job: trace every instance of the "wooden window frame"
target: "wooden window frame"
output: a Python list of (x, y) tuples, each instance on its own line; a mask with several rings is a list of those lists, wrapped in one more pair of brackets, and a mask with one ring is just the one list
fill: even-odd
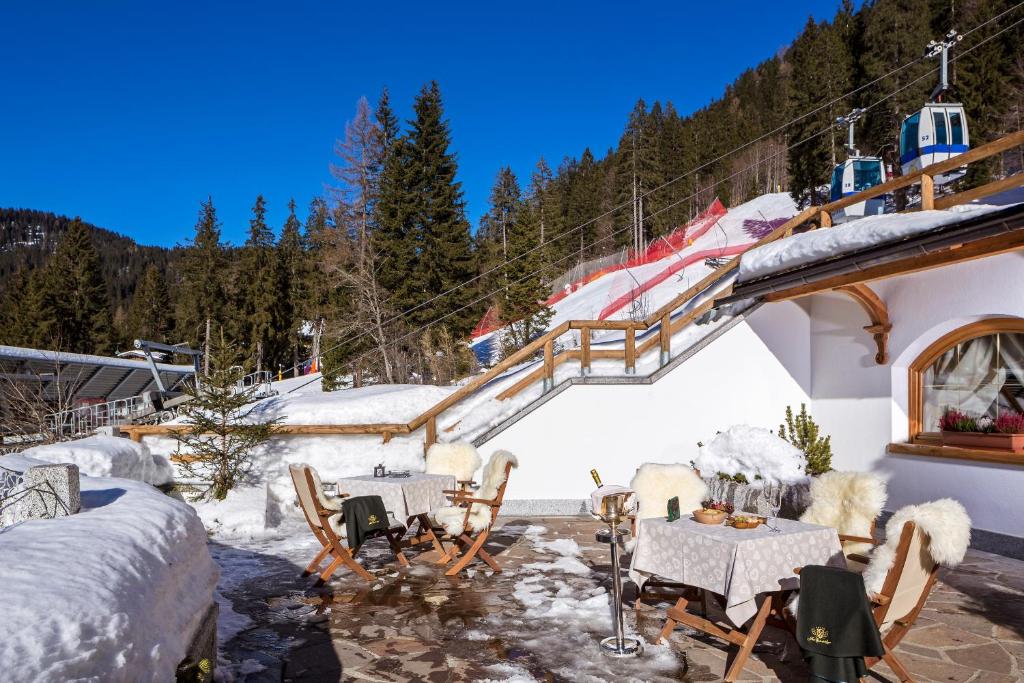
[(909, 442), (914, 443), (933, 444), (942, 442), (932, 433), (922, 432), (923, 405), (923, 376), (925, 371), (944, 353), (956, 345), (972, 339), (1000, 333), (1024, 333), (1024, 319), (1013, 317), (996, 317), (980, 320), (960, 327), (942, 336), (927, 347), (908, 368)]

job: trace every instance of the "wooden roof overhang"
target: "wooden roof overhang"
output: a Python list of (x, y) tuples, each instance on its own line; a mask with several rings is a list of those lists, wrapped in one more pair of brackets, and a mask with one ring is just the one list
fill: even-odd
[(864, 328), (873, 336), (878, 347), (876, 362), (883, 365), (888, 359), (886, 344), (891, 325), (884, 302), (869, 288), (868, 283), (1017, 250), (1024, 249), (1024, 205), (1017, 205), (980, 216), (973, 217), (900, 239), (871, 246), (736, 284), (729, 295), (715, 300), (715, 306), (751, 299), (767, 302), (792, 300), (830, 291), (838, 291), (854, 298), (865, 310), (872, 322)]

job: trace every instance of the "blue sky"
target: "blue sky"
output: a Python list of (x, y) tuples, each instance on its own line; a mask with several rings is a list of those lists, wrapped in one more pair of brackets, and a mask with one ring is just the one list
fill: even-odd
[(0, 10), (0, 79), (5, 95), (0, 111), (0, 206), (27, 207), (76, 216), (149, 244), (170, 245), (190, 239), (201, 199), (212, 194), (229, 241), (243, 241), (255, 195), (264, 193), (275, 230), (283, 222), (289, 197), (295, 197), (303, 216), (310, 199), (324, 191), (333, 145), (363, 94), (373, 102), (385, 84), (402, 119), (411, 117), (411, 100), (423, 83), (435, 78), (442, 88), (472, 225), (486, 209), (488, 191), (499, 166), (507, 164), (523, 179), (542, 154), (552, 164), (589, 146), (599, 155), (616, 142), (634, 101), (672, 100), (684, 114), (716, 97), (738, 73), (775, 53), (793, 38), (811, 13), (818, 19), (832, 16), (838, 0), (775, 3), (769, 16), (764, 2), (675, 2), (662, 5), (618, 2), (547, 2), (459, 3), (220, 2), (198, 3), (95, 2), (5, 3)]

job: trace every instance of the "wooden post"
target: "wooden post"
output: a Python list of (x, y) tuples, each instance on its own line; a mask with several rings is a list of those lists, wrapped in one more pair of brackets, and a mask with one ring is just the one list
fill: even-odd
[(550, 339), (544, 343), (544, 366), (543, 389), (545, 393), (553, 388), (554, 384), (553, 380), (554, 366), (553, 339)]
[(921, 210), (934, 210), (934, 180), (932, 176), (928, 175), (921, 175)]
[(666, 312), (661, 319), (659, 332), (660, 348), (660, 365), (663, 366), (667, 364), (670, 358), (671, 330), (671, 312)]
[(821, 228), (826, 228), (833, 226), (831, 214), (827, 211), (820, 211), (819, 214), (819, 224)]
[(625, 343), (625, 369), (627, 374), (633, 374), (635, 371), (635, 358), (636, 354), (635, 337), (635, 327), (630, 327), (626, 330)]
[(437, 442), (437, 415), (429, 417), (425, 425), (426, 432), (425, 439), (425, 450)]
[(586, 374), (589, 372), (591, 364), (590, 345), (590, 327), (581, 327), (581, 373)]

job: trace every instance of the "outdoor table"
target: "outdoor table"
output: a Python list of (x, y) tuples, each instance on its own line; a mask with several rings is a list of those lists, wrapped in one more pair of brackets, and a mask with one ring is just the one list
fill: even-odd
[[(810, 565), (846, 566), (836, 529), (781, 518), (776, 520), (779, 532), (772, 532), (765, 524), (753, 529), (737, 529), (723, 525), (706, 525), (685, 517), (672, 523), (663, 518), (644, 519), (639, 521), (637, 542), (632, 557), (630, 576), (638, 585), (655, 576), (712, 592), (723, 598), (726, 617), (731, 623), (723, 626), (684, 611), (689, 600), (681, 597), (668, 612), (668, 619), (659, 639), (666, 637), (681, 623), (739, 646), (740, 650), (725, 678), (732, 682), (740, 673), (769, 616), (773, 613), (784, 622), (783, 608), (785, 594), (799, 587), (799, 578), (794, 572), (794, 568)], [(741, 628), (753, 618), (745, 632)]]
[(343, 478), (337, 481), (338, 494), (346, 493), (352, 496), (380, 495), (385, 507), (397, 519), (405, 519), (408, 527), (415, 519), (420, 527), (416, 536), (408, 540), (405, 545), (409, 546), (429, 542), (440, 552), (444, 552), (443, 547), (433, 531), (430, 514), (449, 504), (444, 491), (455, 489), (455, 476), (418, 473), (411, 473), (406, 477), (377, 477), (367, 475)]

